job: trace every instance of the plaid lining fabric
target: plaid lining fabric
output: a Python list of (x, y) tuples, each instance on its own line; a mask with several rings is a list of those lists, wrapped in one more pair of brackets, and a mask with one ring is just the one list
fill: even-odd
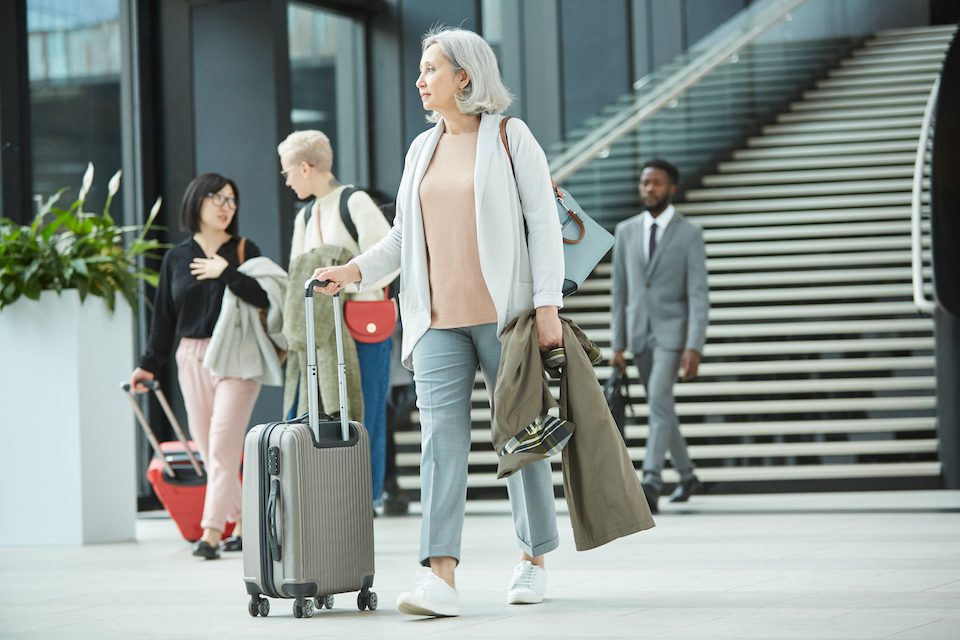
[(499, 453), (500, 456), (515, 453), (522, 453), (539, 454), (546, 458), (560, 452), (572, 436), (572, 430), (567, 427), (567, 421), (562, 419), (547, 415), (542, 415), (537, 417), (526, 427), (509, 440)]

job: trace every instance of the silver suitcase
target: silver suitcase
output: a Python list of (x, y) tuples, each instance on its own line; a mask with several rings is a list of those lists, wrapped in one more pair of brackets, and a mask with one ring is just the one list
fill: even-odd
[(357, 605), (360, 610), (376, 610), (378, 599), (372, 589), (374, 574), (373, 517), (369, 438), (362, 424), (348, 419), (339, 293), (333, 301), (337, 348), (341, 416), (337, 419), (319, 413), (314, 322), (313, 286), (322, 284), (312, 280), (305, 290), (308, 376), (308, 415), (292, 421), (261, 424), (252, 428), (245, 438), (243, 474), (243, 544), (244, 580), (250, 599), (247, 611), (253, 616), (268, 616), (269, 600), (263, 596), (294, 599), (293, 612), (296, 617), (311, 617), (317, 608), (333, 608), (333, 594), (358, 591)]

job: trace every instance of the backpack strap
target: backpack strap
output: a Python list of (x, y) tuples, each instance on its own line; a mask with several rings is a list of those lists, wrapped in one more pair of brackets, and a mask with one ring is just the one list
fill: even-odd
[(360, 190), (354, 187), (345, 187), (341, 193), (340, 198), (340, 217), (350, 236), (359, 244), (358, 232), (350, 214), (348, 205), (348, 201), (351, 195)]

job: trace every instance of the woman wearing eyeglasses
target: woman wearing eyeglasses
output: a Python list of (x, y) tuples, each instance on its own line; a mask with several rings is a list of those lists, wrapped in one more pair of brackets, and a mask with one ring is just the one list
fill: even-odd
[[(201, 522), (204, 534), (194, 547), (193, 555), (207, 559), (218, 559), (223, 532), (228, 522), (240, 523), (241, 505), (240, 464), (244, 437), (261, 384), (258, 380), (214, 376), (202, 363), (220, 313), (224, 294), (227, 287), (241, 300), (262, 310), (269, 306), (268, 296), (257, 280), (240, 272), (238, 267), (242, 260), (260, 256), (260, 249), (251, 241), (245, 239), (241, 257), (237, 232), (238, 189), (231, 179), (211, 172), (197, 177), (188, 185), (181, 204), (180, 223), (192, 235), (168, 251), (163, 259), (155, 298), (148, 349), (130, 378), (131, 388), (141, 393), (147, 390), (140, 382), (152, 380), (169, 358), (178, 339), (179, 343), (175, 353), (179, 381), (186, 408), (190, 432), (205, 462), (207, 477), (207, 487)], [(225, 541), (224, 550), (240, 550), (239, 535)]]

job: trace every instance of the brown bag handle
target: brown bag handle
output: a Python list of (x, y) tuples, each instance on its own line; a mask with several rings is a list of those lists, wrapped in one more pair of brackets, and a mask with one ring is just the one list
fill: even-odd
[(238, 256), (238, 260), (239, 264), (243, 264), (245, 261), (245, 247), (246, 239), (245, 237), (241, 237), (238, 242), (237, 252)]
[[(585, 235), (585, 228), (583, 222), (577, 214), (564, 205), (567, 210), (567, 213), (575, 223), (579, 230), (579, 236), (575, 239), (570, 239), (563, 237), (563, 244), (577, 244), (582, 241)], [(507, 122), (511, 116), (504, 116), (499, 124), (501, 142), (508, 156), (514, 176), (515, 182), (517, 182), (512, 157), (508, 143), (506, 131)], [(556, 182), (551, 177), (551, 183), (556, 198), (562, 205), (564, 200), (563, 194), (560, 190)]]

